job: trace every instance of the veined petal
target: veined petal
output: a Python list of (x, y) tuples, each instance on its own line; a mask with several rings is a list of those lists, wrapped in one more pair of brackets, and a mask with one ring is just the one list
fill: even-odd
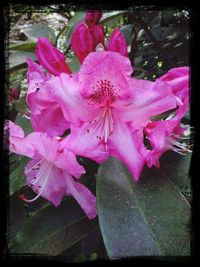
[(131, 105), (124, 107), (119, 115), (121, 119), (127, 121), (131, 121), (133, 128), (139, 128), (145, 126), (148, 121), (150, 117), (157, 115), (169, 110), (176, 108), (177, 104), (176, 98), (173, 94), (171, 88), (168, 84), (159, 81), (155, 82), (137, 79), (132, 79), (133, 96)]
[(108, 157), (109, 155), (107, 151), (105, 149), (105, 145), (99, 140), (94, 128), (92, 127), (90, 123), (85, 123), (81, 125), (83, 126), (76, 127), (72, 125), (71, 128), (71, 134), (63, 141), (62, 146), (67, 148), (73, 152), (77, 155), (87, 157), (100, 163), (104, 162)]
[(130, 61), (127, 57), (122, 56), (116, 52), (106, 51), (99, 52), (94, 52), (90, 53), (84, 61), (82, 66), (81, 66), (79, 74), (80, 92), (82, 96), (88, 98), (94, 94), (97, 91), (102, 94), (106, 94), (106, 83), (103, 89), (101, 83), (109, 82), (112, 89), (113, 94), (118, 98), (122, 99), (126, 99), (132, 95), (132, 91), (131, 82), (130, 76), (133, 70)]
[(48, 90), (46, 86), (46, 82), (50, 77), (48, 78), (45, 76), (42, 67), (29, 59), (28, 64), (28, 90), (26, 98), (27, 103), (30, 108), (31, 113), (30, 117), (32, 126), (35, 131), (46, 132), (51, 136), (58, 135), (62, 135), (65, 130), (69, 128), (69, 123), (65, 119), (63, 115), (62, 111), (59, 105), (55, 100), (52, 95)]
[(79, 84), (77, 80), (77, 77), (73, 78), (66, 74), (62, 74), (58, 77), (52, 78), (51, 80), (47, 82), (47, 84), (48, 88), (55, 98), (60, 105), (66, 120), (73, 124), (78, 125), (83, 121), (87, 121), (92, 119), (95, 115), (95, 107), (92, 108), (85, 100), (84, 102), (82, 98), (80, 95), (79, 88)]
[(27, 141), (32, 144), (32, 145), (37, 153), (37, 158), (40, 157), (44, 158), (46, 160), (52, 164), (53, 164), (59, 168), (67, 171), (76, 177), (79, 178), (81, 174), (85, 173), (83, 166), (79, 165), (74, 154), (72, 152), (68, 151), (66, 147), (65, 148), (60, 144), (63, 142), (50, 137), (45, 133), (34, 132), (34, 133), (29, 134), (26, 138)]
[(137, 181), (138, 180), (144, 164), (146, 160), (147, 153), (148, 153), (143, 143), (143, 133), (138, 130), (133, 131), (124, 123), (118, 124), (120, 123), (116, 123), (114, 127), (113, 133), (110, 138), (108, 142), (108, 147), (110, 154), (111, 155), (122, 161), (129, 169), (133, 176), (135, 181)]
[(76, 200), (84, 211), (88, 217), (89, 219), (93, 219), (97, 214), (96, 203), (96, 198), (84, 185), (77, 182), (66, 172), (65, 171), (65, 175), (67, 187), (67, 193), (68, 195), (72, 195)]
[(184, 66), (184, 67), (173, 68), (171, 69), (165, 74), (158, 79), (158, 80), (163, 81), (167, 83), (172, 87), (173, 93), (183, 101), (184, 101), (185, 97), (187, 97), (189, 93), (189, 68), (188, 66)]

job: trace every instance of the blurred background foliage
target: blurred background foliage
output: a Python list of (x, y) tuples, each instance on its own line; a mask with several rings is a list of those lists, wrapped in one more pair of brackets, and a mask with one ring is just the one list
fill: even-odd
[[(27, 159), (10, 153), (9, 157), (10, 167), (8, 232), (8, 248), (10, 254), (39, 254), (51, 256), (59, 256), (59, 260), (71, 262), (82, 262), (109, 258), (103, 241), (98, 219), (89, 221), (74, 200), (70, 198), (65, 198), (60, 207), (56, 208), (41, 198), (30, 206), (18, 198), (21, 193), (32, 196), (32, 192), (25, 185), (24, 169)], [(38, 36), (48, 37), (56, 47), (64, 53), (67, 61), (74, 73), (80, 66), (79, 62), (70, 47), (70, 37), (77, 22), (84, 19), (86, 10), (75, 5), (26, 6), (26, 5), (9, 5), (5, 12), (8, 20), (6, 42), (6, 96), (7, 102), (6, 117), (20, 125), (27, 134), (32, 131), (30, 122), (25, 116), (30, 114), (25, 99), (27, 88), (26, 74), (27, 70), (26, 58), (30, 57), (36, 60), (34, 51)], [(189, 46), (191, 35), (189, 28), (190, 14), (188, 10), (171, 8), (162, 10), (151, 9), (147, 7), (131, 7), (127, 10), (107, 10), (103, 8), (103, 16), (100, 22), (104, 25), (107, 41), (114, 28), (118, 27), (122, 32), (127, 42), (129, 57), (134, 68), (133, 77), (154, 80), (173, 67), (189, 65)], [(79, 158), (80, 162), (86, 166), (87, 174), (81, 177), (81, 181), (86, 184), (95, 194), (96, 183), (95, 179), (99, 165), (89, 159)], [(177, 187), (186, 199), (190, 201), (191, 193), (190, 184), (184, 179), (177, 183)], [(188, 113), (184, 120), (189, 124)]]

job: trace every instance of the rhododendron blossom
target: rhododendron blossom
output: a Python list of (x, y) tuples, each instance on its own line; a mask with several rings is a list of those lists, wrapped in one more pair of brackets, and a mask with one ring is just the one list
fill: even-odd
[(150, 117), (175, 108), (177, 105), (177, 101), (169, 85), (161, 81), (152, 82), (143, 80), (132, 79), (131, 74), (133, 70), (130, 62), (128, 58), (120, 55), (119, 53), (103, 51), (104, 52), (93, 52), (88, 55), (80, 69), (76, 79), (65, 74), (62, 74), (58, 77), (50, 79), (47, 83), (49, 89), (59, 102), (62, 108), (64, 116), (71, 124), (71, 134), (63, 142), (66, 146), (77, 154), (91, 158), (99, 162), (103, 162), (109, 155), (114, 156), (125, 163), (132, 173), (135, 180), (138, 180), (140, 174), (147, 157), (148, 151), (145, 147), (143, 141), (143, 129), (148, 122)]
[(28, 68), (28, 89), (26, 97), (26, 101), (29, 107), (31, 112), (30, 117), (32, 126), (35, 131), (44, 132), (51, 136), (62, 135), (64, 131), (69, 128), (69, 123), (65, 119), (63, 115), (62, 111), (59, 105), (55, 100), (51, 94), (47, 89), (46, 82), (50, 79), (51, 75), (47, 73), (47, 74), (44, 73), (44, 69), (39, 65), (32, 60), (27, 60)]
[(96, 198), (85, 186), (75, 181), (73, 177), (77, 179), (85, 172), (83, 166), (79, 165), (74, 154), (66, 149), (61, 148), (62, 138), (49, 138), (46, 133), (34, 132), (25, 137), (23, 131), (20, 127), (9, 121), (5, 128), (9, 130), (9, 147), (12, 152), (32, 158), (28, 163), (25, 168), (26, 182), (37, 195), (32, 199), (28, 199), (23, 195), (20, 197), (27, 202), (33, 202), (41, 196), (51, 202), (56, 206), (58, 206), (65, 195), (73, 196), (85, 212), (89, 218), (94, 218), (96, 215)]
[[(179, 141), (184, 139), (184, 132), (189, 128), (182, 125), (182, 119), (189, 108), (189, 67), (173, 68), (155, 81), (132, 78), (133, 68), (128, 57), (127, 45), (123, 35), (118, 28), (114, 29), (108, 40), (105, 40), (105, 32), (100, 20), (103, 14), (100, 10), (86, 12), (85, 22), (79, 21), (75, 27), (70, 40), (71, 47), (81, 64), (79, 71), (73, 74), (65, 60), (65, 56), (46, 38), (39, 37), (35, 51), (39, 64), (31, 59), (27, 59), (28, 70), (27, 75), (27, 82), (28, 88), (26, 96), (26, 101), (30, 111), (30, 121), (34, 131), (25, 136), (22, 128), (10, 121), (6, 122), (5, 130), (9, 130), (9, 150), (14, 153), (25, 156), (31, 159), (25, 167), (26, 183), (37, 195), (31, 199), (21, 194), (21, 198), (30, 204), (41, 196), (57, 206), (59, 205), (64, 196), (73, 196), (90, 219), (95, 217), (97, 213), (95, 196), (82, 184), (78, 180), (85, 171), (84, 167), (77, 162), (76, 155), (91, 159), (99, 163), (103, 163), (111, 156), (121, 160), (129, 169), (135, 181), (138, 181), (144, 165), (159, 167), (159, 160), (165, 151), (170, 150), (183, 154), (191, 150), (187, 144)], [(17, 99), (19, 95), (15, 92), (12, 96), (11, 100)], [(165, 119), (166, 114), (171, 114)]]
[(170, 149), (181, 154), (184, 154), (191, 151), (187, 145), (177, 140), (182, 139), (186, 139), (188, 138), (181, 135), (189, 128), (187, 127), (181, 127), (181, 120), (189, 108), (189, 67), (181, 67), (172, 69), (164, 75), (157, 80), (164, 81), (170, 85), (175, 96), (176, 96), (177, 100), (178, 107), (174, 115), (172, 114), (168, 119), (164, 120), (149, 122), (145, 127), (144, 131), (148, 138), (150, 142), (152, 149), (148, 155), (147, 160), (147, 164), (150, 168), (153, 164), (154, 165), (159, 168), (159, 159), (164, 152)]

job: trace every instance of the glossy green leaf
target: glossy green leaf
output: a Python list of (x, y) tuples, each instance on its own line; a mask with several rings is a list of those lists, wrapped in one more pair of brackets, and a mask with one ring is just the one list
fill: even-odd
[(29, 58), (36, 60), (35, 54), (31, 52), (27, 52), (17, 51), (18, 52), (14, 52), (9, 56), (8, 65), (8, 69), (11, 71), (15, 71), (20, 69), (25, 68), (27, 67), (26, 60)]
[(27, 27), (23, 29), (24, 34), (29, 38), (27, 39), (34, 41), (32, 42), (37, 42), (39, 36), (40, 37), (46, 37), (54, 43), (55, 43), (56, 39), (55, 33), (54, 33), (53, 29), (52, 29), (45, 25), (41, 24), (34, 24), (32, 25)]
[(34, 52), (36, 44), (36, 42), (21, 42), (19, 43), (20, 42), (13, 44), (9, 46), (9, 49), (12, 50), (22, 51), (29, 52)]
[[(190, 255), (190, 231), (189, 227), (190, 213), (190, 206), (186, 199), (172, 182), (167, 172), (163, 175), (161, 165), (160, 170), (154, 168), (150, 169), (145, 167), (139, 180), (136, 184), (128, 171), (121, 162), (111, 157), (107, 162), (100, 166), (97, 181), (97, 204), (100, 226), (107, 252), (110, 258), (116, 258), (136, 256), (185, 256)], [(171, 160), (171, 165), (176, 163)]]
[(102, 17), (100, 21), (101, 24), (104, 24), (115, 18), (117, 18), (117, 17), (122, 15), (123, 14), (127, 13), (127, 11), (113, 11), (111, 12), (104, 12)]
[(53, 207), (52, 205), (41, 209), (28, 219), (25, 224), (20, 230), (11, 244), (11, 253), (21, 253), (19, 254), (30, 253), (39, 254), (53, 256), (58, 255), (68, 248), (72, 246), (77, 242), (84, 238), (92, 231), (97, 227), (97, 219), (89, 220), (79, 206), (75, 202), (72, 198), (68, 198), (64, 201), (63, 201), (59, 207)]
[(132, 32), (133, 26), (129, 24), (127, 25), (123, 25), (120, 29), (120, 30), (122, 33), (126, 41), (127, 46), (131, 45), (132, 40), (133, 36)]

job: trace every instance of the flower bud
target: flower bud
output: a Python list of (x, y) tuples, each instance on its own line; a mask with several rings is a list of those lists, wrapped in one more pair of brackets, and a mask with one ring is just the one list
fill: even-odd
[(100, 24), (98, 24), (91, 28), (91, 30), (90, 30), (93, 40), (94, 49), (96, 48), (98, 44), (102, 44), (105, 48), (104, 37), (104, 30), (102, 25)]
[(38, 43), (36, 47), (36, 55), (39, 61), (39, 62), (44, 68), (48, 70), (48, 72), (56, 76), (60, 75), (62, 73), (66, 73), (71, 74), (71, 71), (69, 67), (65, 61), (65, 56), (57, 49), (52, 45), (48, 39), (48, 38), (39, 37), (38, 39)]
[(123, 36), (123, 35), (117, 27), (112, 33), (109, 40), (108, 49), (110, 51), (117, 52), (124, 56), (128, 56), (127, 51), (127, 47), (126, 42)]
[(71, 39), (71, 47), (74, 52), (78, 58), (81, 64), (83, 62), (85, 58), (89, 53), (93, 51), (93, 40), (90, 32), (88, 28), (84, 23), (80, 22), (79, 22), (75, 28), (75, 29), (72, 34)]
[(102, 12), (99, 10), (95, 10), (93, 11), (88, 11), (85, 16), (85, 21), (89, 28), (92, 28), (93, 26), (98, 24), (102, 16)]

